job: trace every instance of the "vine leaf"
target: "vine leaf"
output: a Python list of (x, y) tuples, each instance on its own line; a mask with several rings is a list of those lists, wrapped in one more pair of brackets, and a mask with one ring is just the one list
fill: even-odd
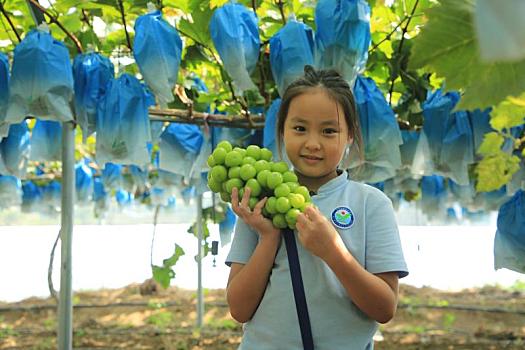
[(163, 266), (152, 265), (153, 278), (164, 288), (168, 288), (170, 284), (171, 279), (175, 277), (175, 273), (172, 268), (176, 264), (180, 257), (185, 254), (184, 250), (179, 246), (175, 244), (175, 250), (171, 257), (163, 260)]
[(496, 107), (493, 110), (491, 114), (490, 125), (496, 130), (500, 131), (504, 129), (509, 129), (516, 126), (519, 126), (525, 123), (525, 94), (522, 94), (519, 98), (511, 97), (508, 98), (502, 102)]
[(483, 108), (493, 106), (504, 100), (508, 95), (519, 96), (525, 89), (525, 60), (509, 63), (485, 63), (481, 61), (474, 25), (474, 0), (441, 0), (440, 5), (427, 9), (426, 15), (429, 19), (419, 35), (415, 38), (410, 61), (411, 68), (427, 68), (446, 79), (445, 89), (448, 91), (453, 90), (463, 90), (464, 94), (456, 109), (468, 109)]

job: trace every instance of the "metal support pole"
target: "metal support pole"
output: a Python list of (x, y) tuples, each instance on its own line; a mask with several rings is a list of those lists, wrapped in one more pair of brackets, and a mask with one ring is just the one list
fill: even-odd
[(201, 328), (203, 324), (204, 303), (203, 299), (202, 276), (202, 269), (203, 247), (202, 243), (203, 241), (203, 228), (202, 205), (202, 194), (197, 195), (197, 222), (198, 250), (197, 254), (198, 274), (198, 279), (197, 302), (197, 327)]
[(72, 297), (72, 239), (74, 208), (75, 175), (74, 170), (75, 139), (74, 134), (74, 122), (62, 123), (62, 177), (61, 200), (61, 228), (60, 232), (61, 242), (61, 262), (60, 287), (58, 311), (58, 350), (72, 350), (72, 320), (73, 316)]

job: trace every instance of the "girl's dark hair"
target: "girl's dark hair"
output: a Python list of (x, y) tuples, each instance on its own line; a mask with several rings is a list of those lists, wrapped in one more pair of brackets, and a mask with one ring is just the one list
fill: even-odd
[(276, 129), (277, 143), (279, 154), (282, 154), (282, 146), (284, 131), (284, 125), (287, 117), (290, 104), (295, 97), (304, 93), (313, 88), (321, 87), (336, 102), (342, 106), (345, 119), (349, 128), (348, 133), (353, 137), (353, 143), (352, 147), (356, 147), (360, 160), (364, 161), (363, 146), (363, 142), (355, 101), (352, 90), (346, 80), (334, 69), (316, 70), (311, 65), (305, 65), (304, 70), (304, 75), (298, 78), (287, 87), (283, 95), (281, 104), (278, 112)]

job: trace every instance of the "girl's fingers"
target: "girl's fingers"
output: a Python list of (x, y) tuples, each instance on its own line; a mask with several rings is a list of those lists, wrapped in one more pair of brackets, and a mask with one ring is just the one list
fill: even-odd
[(254, 208), (253, 211), (254, 214), (259, 215), (262, 213), (262, 209), (264, 206), (267, 200), (267, 197), (265, 197), (257, 203)]
[(243, 208), (249, 209), (249, 202), (251, 190), (251, 188), (247, 187), (246, 187), (244, 191), (244, 193), (240, 203), (240, 206)]
[(232, 190), (231, 195), (231, 201), (232, 209), (238, 216), (239, 214), (239, 206), (238, 191), (236, 187), (235, 186)]

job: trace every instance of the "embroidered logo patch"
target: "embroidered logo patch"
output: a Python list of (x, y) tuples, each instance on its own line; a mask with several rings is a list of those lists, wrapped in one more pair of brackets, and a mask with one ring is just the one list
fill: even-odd
[(343, 229), (347, 229), (351, 227), (353, 225), (354, 221), (354, 215), (350, 208), (342, 206), (336, 208), (332, 211), (331, 218), (334, 225), (339, 228)]

